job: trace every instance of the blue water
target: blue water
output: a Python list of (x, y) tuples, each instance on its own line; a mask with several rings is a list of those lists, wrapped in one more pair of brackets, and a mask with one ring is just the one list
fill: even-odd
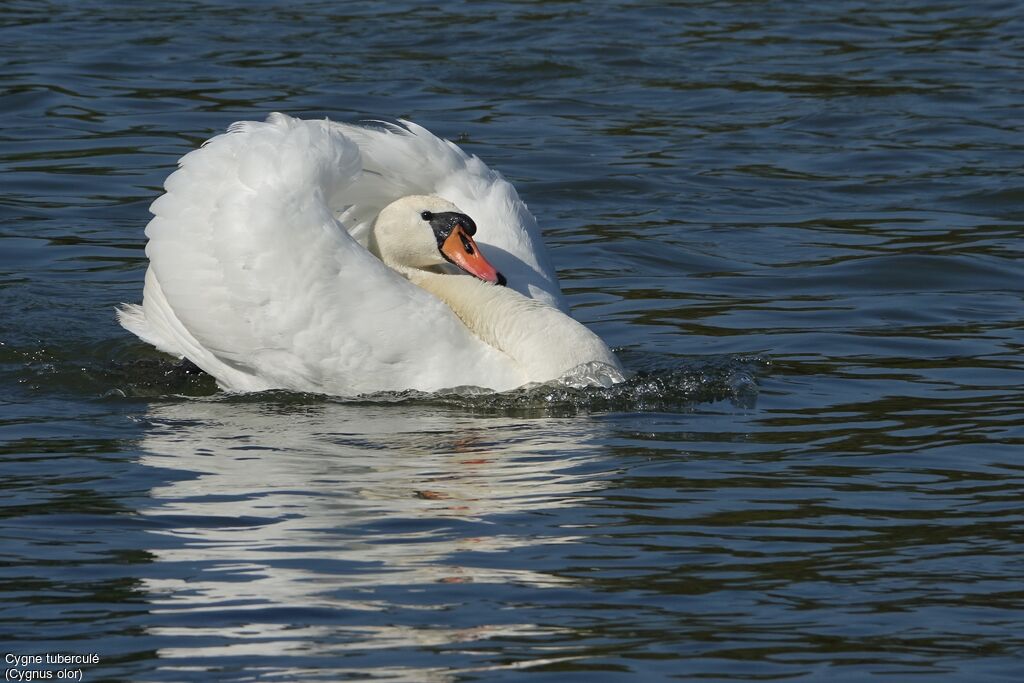
[[(1024, 126), (1024, 13), (1019, 3), (682, 2), (475, 2), (435, 7), (418, 3), (0, 2), (0, 655), (97, 654), (99, 663), (80, 665), (84, 681), (862, 680), (1018, 681), (1024, 668), (1024, 447), (1024, 267), (1022, 261)], [(462, 145), (511, 179), (538, 218), (575, 314), (614, 346), (636, 379), (611, 391), (551, 389), (489, 397), (389, 395), (354, 401), (281, 393), (225, 397), (207, 377), (186, 373), (115, 325), (113, 306), (141, 300), (146, 212), (179, 157), (234, 121), (274, 112), (347, 121), (408, 118)], [(4, 661), (6, 675), (31, 669)]]

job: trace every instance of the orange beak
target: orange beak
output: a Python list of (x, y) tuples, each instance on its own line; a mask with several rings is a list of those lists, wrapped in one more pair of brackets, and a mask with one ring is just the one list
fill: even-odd
[(440, 247), (440, 251), (446, 259), (466, 272), (482, 280), (495, 284), (504, 285), (506, 280), (481, 254), (475, 242), (461, 224), (456, 224), (450, 234)]

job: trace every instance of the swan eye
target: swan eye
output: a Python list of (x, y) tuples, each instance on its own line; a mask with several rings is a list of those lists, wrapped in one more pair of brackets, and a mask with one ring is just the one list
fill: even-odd
[(423, 220), (428, 221), (432, 220), (433, 216), (433, 214), (429, 211), (423, 211), (420, 215)]

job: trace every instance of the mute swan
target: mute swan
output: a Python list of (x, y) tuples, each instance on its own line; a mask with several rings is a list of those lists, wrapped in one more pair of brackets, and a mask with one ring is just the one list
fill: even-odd
[(191, 361), (229, 391), (256, 391), (274, 388), (349, 396), (379, 391), (412, 389), (430, 391), (468, 385), (500, 391), (573, 374), (584, 382), (607, 384), (623, 380), (618, 360), (600, 338), (569, 316), (535, 222), (512, 186), (478, 159), (412, 123), (374, 128), (272, 115), (264, 122), (240, 122), (183, 157), (150, 210), (154, 216), (146, 228), (148, 261), (142, 305), (124, 304), (117, 312), (122, 326), (159, 350)]

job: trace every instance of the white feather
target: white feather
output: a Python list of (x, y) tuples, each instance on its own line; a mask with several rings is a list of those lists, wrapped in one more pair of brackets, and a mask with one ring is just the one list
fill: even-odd
[(536, 223), (510, 184), (476, 158), (412, 123), (371, 128), (271, 114), (265, 122), (239, 122), (184, 157), (164, 185), (166, 192), (152, 204), (146, 252), (150, 260), (142, 306), (126, 305), (118, 312), (123, 326), (162, 351), (192, 360), (228, 390), (247, 391), (275, 388), (349, 395), (384, 390), (418, 389), (428, 391), (459, 385), (473, 385), (502, 390), (521, 385), (527, 376), (507, 354), (479, 339), (442, 300), (396, 273), (365, 248), (377, 214), (390, 203), (409, 194), (437, 195), (450, 201), (476, 220), (481, 250), (519, 293), (562, 310), (566, 309)]

